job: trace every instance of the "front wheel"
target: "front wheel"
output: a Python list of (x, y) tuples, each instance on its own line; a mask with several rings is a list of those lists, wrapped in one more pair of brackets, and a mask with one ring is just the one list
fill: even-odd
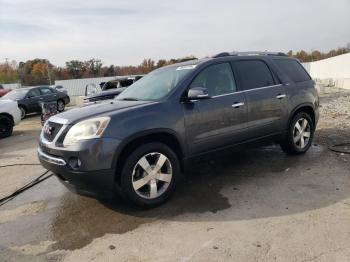
[(19, 106), (19, 108), (21, 112), (21, 119), (24, 119), (26, 116), (26, 112), (27, 114), (26, 110), (23, 106)]
[(289, 126), (285, 140), (281, 144), (282, 150), (291, 155), (295, 155), (305, 153), (311, 146), (315, 130), (313, 122), (310, 116), (305, 112), (300, 112), (294, 116)]
[(64, 101), (60, 100), (58, 100), (57, 103), (57, 111), (59, 112), (63, 112), (65, 108), (65, 104)]
[(143, 145), (142, 145), (132, 152), (126, 160), (122, 169), (121, 176), (121, 189), (124, 196), (133, 203), (139, 206), (148, 207), (153, 207), (162, 204), (170, 197), (174, 190), (177, 179), (180, 171), (178, 158), (174, 151), (166, 145), (161, 143), (148, 143)]
[(3, 138), (8, 137), (12, 135), (14, 123), (13, 123), (12, 119), (7, 116), (0, 116), (0, 138)]

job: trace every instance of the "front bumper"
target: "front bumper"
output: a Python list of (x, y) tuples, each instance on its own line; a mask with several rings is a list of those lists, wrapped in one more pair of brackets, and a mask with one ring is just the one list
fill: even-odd
[[(109, 198), (114, 195), (115, 187), (115, 175), (116, 171), (114, 167), (114, 161), (115, 153), (119, 144), (119, 140), (104, 138), (98, 138), (100, 139), (95, 139), (83, 141), (71, 148), (56, 147), (53, 143), (48, 145), (40, 142), (40, 146), (38, 149), (38, 157), (42, 166), (54, 173), (59, 180), (70, 190), (80, 194), (91, 196), (97, 198)], [(79, 160), (79, 165), (77, 165), (77, 160)]]

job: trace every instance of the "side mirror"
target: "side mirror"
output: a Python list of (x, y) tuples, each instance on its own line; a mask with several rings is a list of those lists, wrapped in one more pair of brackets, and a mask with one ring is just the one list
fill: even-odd
[(201, 87), (193, 87), (188, 90), (187, 99), (188, 100), (196, 100), (209, 99), (210, 97), (207, 88)]

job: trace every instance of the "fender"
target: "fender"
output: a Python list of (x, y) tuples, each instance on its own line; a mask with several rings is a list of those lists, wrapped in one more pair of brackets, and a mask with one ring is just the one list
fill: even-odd
[(287, 122), (287, 127), (285, 128), (288, 128), (290, 122), (294, 116), (294, 115), (299, 109), (304, 107), (308, 107), (312, 109), (315, 115), (315, 106), (314, 104), (310, 102), (308, 102), (300, 104), (297, 106), (292, 110), (291, 111), (289, 115), (289, 118)]
[[(122, 140), (122, 142), (118, 147), (114, 155), (112, 164), (114, 168), (116, 166), (121, 153), (129, 143), (137, 139), (151, 135), (162, 134), (167, 134), (171, 135), (176, 138), (177, 142), (179, 143), (181, 152), (183, 156), (187, 155), (187, 149), (185, 146), (184, 141), (180, 140), (180, 135), (175, 131), (171, 129), (165, 128), (154, 128), (156, 129), (144, 130), (136, 133)], [(182, 161), (182, 158), (178, 160)]]

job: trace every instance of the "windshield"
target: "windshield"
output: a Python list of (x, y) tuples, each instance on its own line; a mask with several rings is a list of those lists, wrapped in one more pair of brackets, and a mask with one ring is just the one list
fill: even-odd
[(165, 68), (156, 70), (150, 73), (139, 80), (129, 87), (118, 96), (116, 100), (158, 100), (166, 96), (188, 73), (194, 69), (196, 65), (188, 65), (182, 66)]
[(23, 99), (27, 93), (28, 91), (29, 90), (21, 89), (15, 89), (17, 90), (13, 90), (8, 93), (1, 98), (15, 100)]

